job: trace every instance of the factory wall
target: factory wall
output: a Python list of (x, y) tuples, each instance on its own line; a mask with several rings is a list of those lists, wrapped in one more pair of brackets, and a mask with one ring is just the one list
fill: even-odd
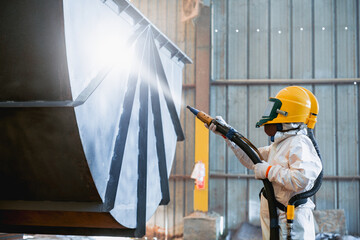
[[(261, 116), (266, 106), (266, 100), (285, 86), (298, 85), (305, 87), (312, 91), (318, 99), (320, 108), (315, 134), (323, 157), (324, 175), (323, 186), (313, 199), (317, 209), (344, 209), (349, 234), (360, 234), (360, 193), (359, 176), (360, 172), (359, 117), (360, 111), (359, 88), (360, 81), (359, 56), (359, 1), (355, 0), (222, 0), (214, 0), (210, 2), (211, 12), (211, 59), (203, 59), (211, 62), (210, 114), (214, 116), (221, 115), (235, 128), (259, 147), (270, 143), (262, 129), (256, 129), (255, 124)], [(258, 193), (262, 186), (261, 181), (254, 180), (253, 173), (242, 166), (222, 139), (212, 134), (210, 138), (210, 160), (209, 211), (214, 211), (225, 217), (225, 228), (236, 229), (244, 221), (258, 223), (259, 205)], [(194, 155), (194, 118), (183, 109), (180, 116), (186, 138), (184, 142), (178, 143), (175, 161), (170, 179), (171, 199), (169, 206), (161, 206), (148, 225), (157, 226), (172, 236), (181, 234), (182, 218), (193, 211), (193, 181), (188, 178), (193, 167)], [(195, 63), (196, 55), (196, 20), (181, 22), (182, 1), (150, 0), (135, 0), (131, 2), (187, 54)], [(183, 106), (195, 104), (194, 88), (196, 64), (185, 65), (184, 73)]]
[[(359, 170), (359, 2), (355, 0), (306, 0), (302, 1), (294, 0), (218, 0), (212, 2), (212, 57), (210, 105), (211, 115), (222, 115), (229, 123), (246, 136), (257, 146), (268, 145), (269, 141), (262, 128), (256, 130), (255, 125), (265, 109), (267, 99), (271, 96), (275, 96), (280, 89), (291, 84), (301, 85), (312, 91), (319, 101), (320, 109), (315, 132), (323, 158), (324, 176), (323, 186), (313, 199), (318, 209), (345, 209), (347, 227), (350, 234), (360, 234)], [(243, 221), (258, 222), (259, 199), (258, 195), (262, 183), (250, 177), (253, 173), (244, 168), (220, 138), (210, 135), (210, 209), (226, 216), (226, 226), (233, 230)], [(261, 79), (262, 84), (256, 84), (257, 79)], [(289, 80), (282, 85), (282, 80)]]

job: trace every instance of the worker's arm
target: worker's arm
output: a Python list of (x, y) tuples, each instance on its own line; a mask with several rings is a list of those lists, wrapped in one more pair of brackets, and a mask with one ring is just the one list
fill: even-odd
[[(245, 153), (242, 149), (233, 142), (228, 139), (223, 135), (217, 131), (216, 130), (216, 125), (215, 125), (212, 123), (209, 127), (205, 124), (206, 125), (204, 126), (209, 128), (209, 130), (218, 135), (223, 137), (225, 140), (228, 146), (231, 148), (235, 155), (241, 163), (243, 165), (247, 168), (251, 170), (253, 170), (254, 166), (254, 164), (251, 160)], [(220, 116), (216, 116), (216, 119), (222, 123), (223, 125), (227, 125), (227, 124), (224, 119)]]
[(228, 146), (231, 148), (235, 155), (241, 163), (243, 165), (247, 168), (251, 170), (255, 169), (254, 168), (254, 164), (251, 160), (241, 148), (234, 143), (228, 139), (226, 138), (225, 140)]

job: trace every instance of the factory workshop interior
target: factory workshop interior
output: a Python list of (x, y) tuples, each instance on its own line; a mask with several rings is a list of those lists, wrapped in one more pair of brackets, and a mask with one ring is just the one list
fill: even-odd
[(35, 239), (87, 240), (144, 239), (188, 240), (333, 239), (357, 240), (360, 236), (360, 0), (12, 0), (0, 3), (0, 240)]

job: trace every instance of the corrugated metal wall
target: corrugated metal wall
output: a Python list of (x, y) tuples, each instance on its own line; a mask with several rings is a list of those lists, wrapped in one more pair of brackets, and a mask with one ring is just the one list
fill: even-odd
[[(193, 212), (193, 197), (194, 181), (189, 178), (194, 165), (194, 117), (184, 106), (188, 105), (195, 106), (195, 64), (186, 64), (184, 68), (183, 76), (183, 85), (184, 83), (182, 103), (183, 105), (181, 112), (181, 123), (186, 137), (184, 142), (178, 142), (175, 161), (174, 161), (169, 183), (171, 202), (166, 206), (160, 206), (152, 218), (147, 224), (147, 236), (152, 237), (152, 236), (163, 237), (166, 232), (168, 239), (181, 237), (183, 230), (183, 218)], [(182, 1), (178, 0), (133, 0), (132, 3), (161, 31), (194, 61), (195, 59), (195, 23), (191, 21), (181, 22)]]
[[(313, 91), (319, 100), (320, 110), (315, 132), (323, 157), (325, 176), (336, 176), (324, 178), (322, 187), (314, 199), (318, 209), (345, 209), (347, 225), (350, 234), (360, 234), (360, 196), (359, 175), (360, 171), (359, 146), (359, 83), (355, 85), (352, 81), (359, 81), (359, 0), (212, 0), (211, 4), (212, 14), (212, 58), (210, 104), (212, 116), (222, 115), (227, 121), (248, 138), (257, 146), (270, 144), (262, 129), (253, 127), (262, 114), (268, 97), (275, 95), (280, 89), (294, 82)], [(225, 217), (227, 229), (235, 229), (244, 221), (258, 222), (259, 206), (258, 193), (262, 185), (261, 181), (254, 180), (252, 174), (240, 164), (231, 151), (227, 149), (222, 139), (211, 134), (210, 141), (210, 210), (218, 212)], [(193, 181), (183, 177), (190, 175), (193, 166), (194, 152), (194, 117), (182, 110), (181, 119), (186, 138), (185, 142), (179, 143), (170, 181), (171, 201), (168, 206), (161, 206), (149, 222), (147, 226), (158, 226), (157, 233), (167, 231), (169, 236), (181, 235), (183, 218), (193, 211)], [(133, 4), (190, 57), (195, 60), (195, 37), (196, 25), (193, 21), (181, 22), (182, 0), (132, 0)], [(195, 64), (185, 65), (183, 100), (184, 105), (195, 105)], [(265, 84), (253, 84), (253, 79), (270, 80)], [(279, 84), (279, 79), (290, 79), (283, 85)], [(241, 79), (230, 84), (228, 79)]]
[[(267, 99), (275, 94), (286, 85), (279, 85), (278, 79), (298, 79), (292, 81), (314, 92), (319, 101), (320, 110), (315, 133), (323, 156), (325, 176), (340, 176), (325, 178), (322, 187), (314, 199), (318, 209), (345, 209), (347, 225), (350, 234), (360, 234), (359, 178), (343, 180), (341, 176), (359, 176), (359, 84), (354, 84), (359, 78), (359, 1), (355, 0), (227, 0), (213, 0), (212, 5), (212, 80), (210, 105), (211, 115), (222, 115), (229, 123), (246, 136), (257, 146), (268, 145), (268, 139), (262, 129), (256, 129), (255, 124), (262, 115)], [(236, 229), (242, 221), (257, 221), (259, 204), (258, 193), (262, 184), (251, 177), (239, 174), (252, 174), (238, 162), (231, 150), (227, 149), (222, 139), (211, 134), (210, 141), (210, 209), (226, 216), (226, 224), (229, 229)], [(269, 79), (266, 84), (245, 83), (245, 79)], [(230, 85), (228, 79), (241, 79)]]

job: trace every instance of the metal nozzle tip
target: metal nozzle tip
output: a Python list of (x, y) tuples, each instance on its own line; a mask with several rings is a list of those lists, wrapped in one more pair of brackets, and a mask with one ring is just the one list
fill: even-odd
[(195, 115), (197, 115), (199, 112), (200, 111), (188, 105), (187, 108)]

